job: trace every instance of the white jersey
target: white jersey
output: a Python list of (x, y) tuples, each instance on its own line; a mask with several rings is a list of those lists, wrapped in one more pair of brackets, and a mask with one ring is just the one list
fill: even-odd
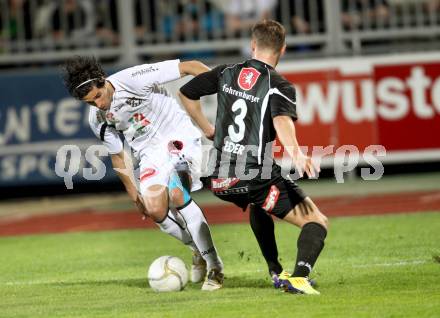
[(106, 78), (115, 89), (110, 107), (107, 111), (102, 111), (94, 107), (91, 108), (89, 119), (90, 125), (96, 136), (100, 138), (111, 154), (122, 151), (122, 144), (117, 132), (122, 132), (126, 140), (136, 155), (148, 146), (156, 145), (173, 136), (191, 135), (200, 138), (200, 133), (192, 124), (187, 114), (161, 84), (181, 78), (178, 65), (180, 60), (170, 60), (157, 63), (140, 65), (125, 69)]

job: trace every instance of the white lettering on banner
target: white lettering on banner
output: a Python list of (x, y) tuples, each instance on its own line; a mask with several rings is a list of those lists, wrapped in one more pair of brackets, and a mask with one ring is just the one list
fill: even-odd
[[(410, 68), (409, 76), (403, 79), (393, 76), (381, 78), (376, 83), (371, 79), (367, 78), (361, 79), (343, 79), (339, 81), (334, 80), (326, 82), (311, 82), (296, 85), (298, 104), (297, 110), (299, 123), (303, 125), (310, 125), (317, 121), (326, 124), (336, 122), (339, 106), (343, 116), (348, 122), (357, 123), (364, 121), (372, 121), (379, 117), (391, 121), (397, 121), (406, 117), (411, 110), (419, 119), (430, 119), (440, 112), (440, 75), (433, 79), (426, 75), (424, 67), (420, 66)], [(430, 96), (431, 104), (429, 103), (428, 96)]]
[(312, 83), (307, 86), (307, 93), (304, 97), (300, 89), (296, 91), (298, 103), (297, 102), (298, 121), (302, 124), (309, 124), (313, 123), (315, 110), (317, 115), (322, 123), (330, 123), (334, 122), (336, 118), (338, 102), (340, 93), (340, 88), (338, 83), (333, 81), (328, 82), (327, 96), (323, 91), (322, 85), (317, 83)]
[(49, 115), (52, 111), (54, 106), (52, 102), (48, 101), (41, 101), (36, 104), (34, 108), (34, 112), (37, 116), (37, 121), (38, 129), (42, 132), (47, 134), (50, 130), (50, 124)]
[(426, 103), (425, 90), (430, 87), (431, 81), (429, 78), (425, 76), (423, 67), (415, 67), (411, 69), (411, 77), (406, 81), (411, 90), (412, 94), (412, 104), (414, 107), (414, 111), (417, 117), (424, 119), (431, 118), (435, 115), (433, 110), (430, 105)]
[(343, 100), (342, 105), (344, 114), (346, 114), (350, 122), (357, 123), (362, 121), (366, 119), (369, 120), (373, 120), (375, 117), (375, 104), (373, 99), (374, 97), (374, 86), (372, 82), (368, 80), (361, 80), (361, 105), (358, 105), (355, 93), (356, 92), (355, 83), (352, 81), (342, 81), (342, 92)]
[(26, 176), (28, 176), (31, 172), (36, 170), (37, 166), (37, 158), (33, 155), (23, 155), (20, 159), (20, 164), (18, 170), (18, 177), (21, 179)]
[(15, 161), (16, 163), (16, 156), (10, 156), (3, 158), (1, 162), (1, 167), (0, 172), (1, 180), (11, 180), (15, 178), (16, 176)]
[(394, 120), (398, 120), (405, 117), (409, 111), (409, 103), (404, 93), (404, 83), (397, 78), (388, 78), (381, 81), (378, 86), (378, 97), (383, 103), (378, 104), (378, 114), (383, 118), (390, 121)]
[(17, 114), (17, 109), (12, 107), (7, 110), (5, 119), (5, 129), (4, 134), (0, 134), (0, 145), (5, 144), (12, 138), (15, 136), (16, 139), (22, 142), (27, 142), (30, 138), (30, 111), (29, 107), (24, 107), (20, 109), (20, 115)]
[(27, 155), (19, 156), (13, 155), (0, 158), (0, 180), (4, 181), (8, 181), (16, 179), (21, 180), (26, 180), (33, 173), (37, 173), (45, 177), (49, 178), (53, 178), (55, 175), (53, 168), (50, 161), (51, 155), (47, 154), (37, 155), (33, 155), (29, 154)]
[(53, 168), (53, 167), (50, 163), (50, 161), (51, 155), (45, 154), (43, 154), (40, 159), (39, 162), (39, 170), (38, 170), (41, 175), (46, 177), (49, 178), (53, 178), (55, 175)]
[[(14, 105), (4, 109), (0, 109), (0, 122), (5, 124), (0, 126), (4, 129), (0, 133), (0, 146), (9, 144), (14, 139), (20, 143), (27, 143), (32, 141), (32, 136), (31, 132), (37, 131), (43, 135), (48, 134), (60, 134), (64, 136), (71, 136), (80, 131), (84, 126), (88, 127), (88, 108), (81, 107), (82, 103), (72, 98), (61, 99), (58, 104), (45, 100), (39, 102), (33, 107), (26, 105), (19, 107)], [(54, 116), (53, 120), (50, 115)]]
[(60, 133), (66, 136), (71, 136), (78, 132), (80, 127), (80, 123), (81, 115), (78, 109), (81, 105), (81, 102), (76, 100), (72, 98), (67, 98), (60, 101), (57, 110), (55, 117), (55, 126)]

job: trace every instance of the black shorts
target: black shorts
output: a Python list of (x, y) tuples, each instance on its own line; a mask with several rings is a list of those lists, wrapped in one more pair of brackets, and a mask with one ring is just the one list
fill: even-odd
[(239, 179), (234, 177), (228, 178), (223, 178), (209, 177), (206, 185), (211, 191), (214, 195), (221, 199), (221, 200), (233, 203), (243, 209), (245, 211), (249, 203), (249, 189), (247, 181), (243, 181)]
[(303, 201), (306, 197), (306, 195), (302, 189), (292, 180), (278, 178), (275, 180), (271, 180), (272, 182), (266, 184), (264, 187), (251, 183), (249, 187), (249, 201), (260, 207), (268, 213), (272, 214), (281, 219), (283, 219), (295, 206)]
[(243, 181), (237, 178), (219, 178), (211, 177), (207, 179), (206, 186), (219, 198), (224, 201), (231, 202), (245, 210), (248, 204), (252, 203), (260, 207), (268, 213), (272, 214), (281, 219), (283, 219), (294, 207), (305, 199), (306, 195), (300, 187), (292, 180), (283, 178), (275, 172), (275, 177), (263, 183), (258, 181)]

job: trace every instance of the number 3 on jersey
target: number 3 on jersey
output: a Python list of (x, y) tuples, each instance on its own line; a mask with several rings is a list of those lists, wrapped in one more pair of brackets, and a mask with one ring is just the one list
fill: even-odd
[(244, 138), (245, 130), (245, 126), (244, 119), (246, 115), (247, 111), (247, 106), (246, 102), (242, 99), (237, 99), (232, 105), (232, 111), (237, 114), (236, 115), (234, 119), (234, 123), (238, 126), (238, 132), (236, 132), (234, 125), (229, 125), (228, 129), (228, 133), (232, 142), (238, 143), (239, 142)]

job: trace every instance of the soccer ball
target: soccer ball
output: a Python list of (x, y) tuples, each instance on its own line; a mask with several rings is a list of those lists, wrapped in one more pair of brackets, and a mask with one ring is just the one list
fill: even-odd
[(184, 262), (180, 258), (173, 256), (161, 256), (153, 261), (148, 270), (148, 279), (150, 286), (154, 291), (159, 292), (179, 291), (183, 289), (186, 285), (188, 281), (188, 271)]

